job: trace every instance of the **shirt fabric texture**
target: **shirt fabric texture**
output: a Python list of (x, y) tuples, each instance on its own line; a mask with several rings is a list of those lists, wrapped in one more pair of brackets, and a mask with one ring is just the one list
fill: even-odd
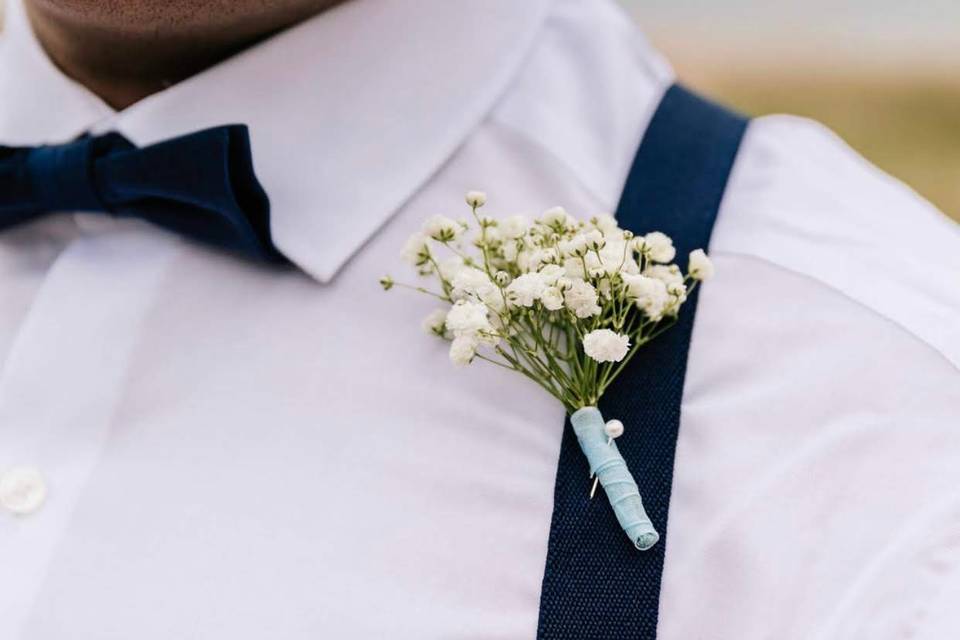
[[(382, 273), (413, 279), (398, 250), (429, 214), (464, 215), (463, 192), (484, 188), (490, 214), (537, 213), (558, 203), (581, 217), (614, 210), (640, 138), (674, 73), (620, 9), (607, 0), (383, 0), (345, 3), (119, 113), (61, 74), (37, 47), (17, 1), (9, 4), (0, 45), (0, 145), (36, 145), (114, 130), (141, 146), (225, 122), (249, 125), (256, 172), (270, 197), (273, 241), (299, 269), (279, 273), (210, 251), (145, 223), (65, 212), (0, 234), (0, 470), (30, 464), (41, 470), (50, 492), (42, 509), (25, 517), (0, 512), (0, 638), (11, 640), (221, 638), (529, 638), (535, 636), (563, 417), (560, 405), (518, 376), (479, 364), (452, 370), (442, 342), (421, 334), (420, 319), (435, 307), (426, 297), (379, 290)], [(709, 248), (718, 272), (701, 290), (684, 389), (660, 607), (659, 638), (943, 639), (960, 627), (955, 601), (960, 593), (960, 238), (956, 226), (904, 185), (872, 167), (821, 125), (793, 116), (766, 116), (751, 122), (731, 176)]]

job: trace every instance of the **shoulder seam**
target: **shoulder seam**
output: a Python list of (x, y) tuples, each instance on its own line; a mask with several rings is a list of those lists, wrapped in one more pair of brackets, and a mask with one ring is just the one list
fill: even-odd
[(777, 261), (750, 253), (725, 250), (716, 250), (713, 255), (727, 255), (740, 257), (765, 263), (779, 269), (802, 277), (818, 284), (840, 295), (846, 299), (892, 325), (934, 353), (955, 371), (960, 374), (960, 363), (955, 362), (935, 345), (897, 320), (892, 318), (873, 307), (856, 298), (839, 288), (817, 277), (784, 265)]

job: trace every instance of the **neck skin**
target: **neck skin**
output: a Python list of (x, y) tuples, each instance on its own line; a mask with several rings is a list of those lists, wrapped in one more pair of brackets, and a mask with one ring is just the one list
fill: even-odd
[[(171, 0), (158, 10), (155, 3), (134, 0), (126, 2), (101, 4), (62, 0), (25, 0), (27, 15), (38, 40), (50, 58), (65, 74), (86, 87), (115, 109), (122, 109), (148, 96), (187, 78), (282, 30), (306, 19), (335, 4), (341, 0), (286, 0), (269, 3), (234, 0), (225, 3)], [(110, 11), (100, 8), (112, 4)]]

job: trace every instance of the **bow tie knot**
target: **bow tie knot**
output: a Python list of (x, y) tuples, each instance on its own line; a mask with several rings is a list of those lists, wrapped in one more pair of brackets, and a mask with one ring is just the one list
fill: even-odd
[(138, 149), (118, 132), (86, 137), (64, 144), (35, 147), (0, 147), (0, 230), (57, 211), (101, 212), (120, 217), (137, 217), (190, 238), (258, 260), (279, 263), (286, 261), (272, 243), (269, 221), (269, 200), (254, 174), (247, 128), (241, 124), (211, 128)]
[(28, 151), (25, 166), (37, 200), (36, 207), (50, 211), (66, 210), (89, 211), (107, 211), (97, 190), (93, 168), (95, 145), (107, 138), (87, 138), (61, 145), (38, 147)]

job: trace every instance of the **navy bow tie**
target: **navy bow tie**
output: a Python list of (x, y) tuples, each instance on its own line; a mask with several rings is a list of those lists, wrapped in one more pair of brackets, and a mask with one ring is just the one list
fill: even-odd
[(198, 241), (260, 261), (283, 263), (285, 259), (272, 244), (269, 222), (269, 200), (253, 171), (248, 131), (245, 125), (230, 125), (208, 129), (138, 149), (119, 133), (83, 137), (71, 143), (36, 147), (0, 147), (0, 231), (54, 211), (84, 211), (139, 218)]

